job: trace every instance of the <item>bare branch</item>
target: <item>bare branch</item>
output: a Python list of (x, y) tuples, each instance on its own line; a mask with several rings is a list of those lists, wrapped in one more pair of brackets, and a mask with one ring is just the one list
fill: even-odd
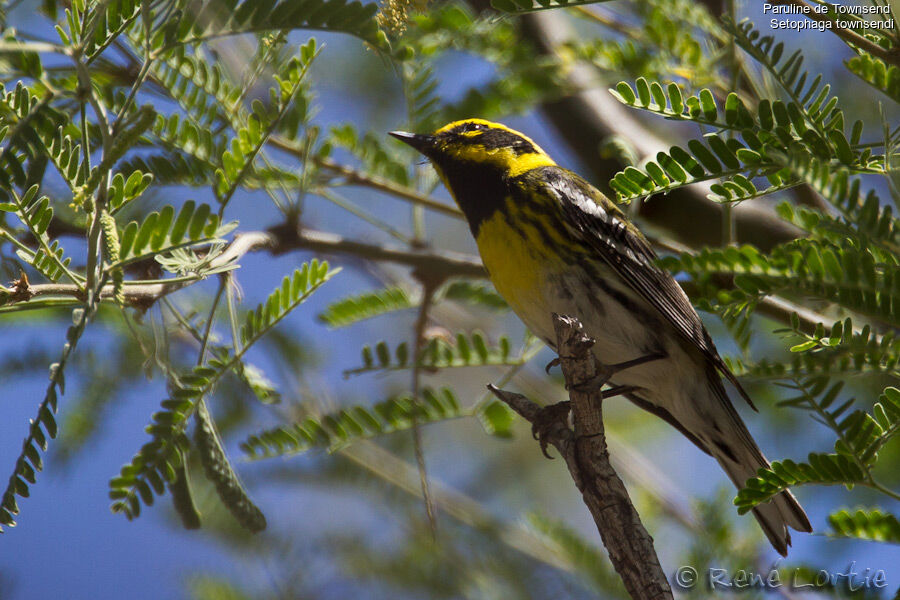
[(590, 349), (594, 342), (584, 334), (581, 324), (577, 319), (554, 315), (561, 367), (569, 390), (570, 404), (574, 418), (574, 432), (570, 429), (563, 413), (554, 411), (558, 418), (547, 419), (548, 412), (522, 396), (500, 390), (493, 386), (488, 387), (496, 396), (533, 424), (540, 423), (543, 439), (553, 444), (564, 458), (571, 475), (591, 513), (615, 569), (621, 578), (630, 596), (636, 600), (673, 599), (672, 592), (655, 551), (652, 538), (643, 526), (624, 485), (610, 463), (602, 419), (602, 399), (604, 395), (599, 386), (593, 385), (598, 374), (596, 364)]
[[(350, 254), (367, 260), (398, 263), (412, 267), (418, 271), (442, 278), (457, 276), (481, 278), (487, 276), (478, 257), (459, 253), (431, 250), (407, 250), (349, 240), (336, 234), (314, 230), (283, 226), (269, 231), (249, 232), (237, 235), (232, 243), (208, 265), (207, 270), (222, 269), (235, 262), (249, 252), (265, 250), (273, 254), (281, 254), (292, 250), (304, 249), (326, 254)], [(161, 297), (182, 289), (206, 277), (199, 273), (195, 278), (190, 276), (149, 283), (126, 283), (124, 290), (125, 302), (130, 305), (146, 308)], [(18, 302), (25, 302), (39, 296), (60, 296), (84, 299), (84, 290), (75, 284), (29, 284), (26, 280), (24, 288), (20, 283), (6, 299), (6, 305)], [(115, 292), (112, 285), (105, 285), (101, 292), (101, 299), (112, 299)]]
[[(383, 192), (446, 215), (461, 219), (463, 214), (458, 208), (440, 201), (409, 187), (401, 185), (382, 177), (364, 172), (326, 157), (312, 156), (310, 158), (317, 166), (343, 178), (347, 184), (363, 186)], [(288, 153), (301, 160), (307, 159), (308, 152), (299, 144), (276, 135), (269, 138), (269, 144), (273, 147)]]

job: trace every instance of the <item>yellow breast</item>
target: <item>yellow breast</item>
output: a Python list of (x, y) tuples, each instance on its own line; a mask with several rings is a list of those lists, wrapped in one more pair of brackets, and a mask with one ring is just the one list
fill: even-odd
[[(499, 211), (482, 223), (478, 232), (477, 242), (482, 259), (493, 283), (498, 292), (531, 330), (538, 334), (550, 320), (554, 307), (550, 306), (547, 296), (549, 280), (552, 275), (566, 267), (558, 256), (545, 251), (545, 243), (530, 224), (522, 221), (509, 212)], [(513, 213), (516, 209), (510, 207)]]

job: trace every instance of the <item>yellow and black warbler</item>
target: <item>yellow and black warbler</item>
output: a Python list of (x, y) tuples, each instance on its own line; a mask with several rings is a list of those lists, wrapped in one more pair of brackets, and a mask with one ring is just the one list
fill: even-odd
[[(631, 390), (626, 396), (640, 407), (666, 420), (706, 453), (714, 457), (738, 488), (768, 463), (727, 396), (721, 377), (726, 377), (749, 404), (753, 403), (720, 357), (710, 337), (682, 289), (668, 272), (656, 266), (656, 257), (647, 240), (610, 200), (576, 173), (560, 167), (529, 138), (505, 126), (476, 118), (450, 123), (432, 134), (390, 133), (427, 156), (466, 217), (492, 283), (530, 330), (554, 347), (552, 312), (577, 316), (596, 343), (593, 348), (596, 359), (605, 365), (654, 358), (615, 374), (609, 383)], [(789, 490), (752, 510), (773, 547), (784, 556), (791, 541), (788, 527), (805, 532), (812, 531), (807, 516)]]

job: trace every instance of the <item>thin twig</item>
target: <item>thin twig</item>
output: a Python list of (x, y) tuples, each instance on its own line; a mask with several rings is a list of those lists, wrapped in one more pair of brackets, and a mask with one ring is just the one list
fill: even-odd
[(414, 326), (414, 366), (412, 370), (412, 395), (416, 410), (413, 411), (412, 430), (414, 449), (425, 508), (432, 536), (436, 538), (437, 526), (434, 501), (430, 492), (423, 445), (421, 425), (418, 416), (418, 410), (421, 405), (420, 401), (421, 383), (421, 362), (423, 349), (425, 345), (425, 330), (428, 320), (428, 314), (433, 302), (434, 293), (441, 282), (422, 277), (422, 298), (416, 322)]
[[(486, 278), (487, 274), (478, 257), (455, 252), (426, 249), (409, 250), (359, 242), (329, 232), (283, 227), (267, 231), (255, 231), (239, 234), (229, 246), (209, 267), (222, 267), (241, 258), (244, 254), (262, 250), (277, 255), (300, 249), (326, 254), (350, 255), (374, 262), (390, 262), (412, 267), (421, 272), (450, 277)], [(201, 275), (150, 283), (125, 281), (124, 292), (126, 304), (146, 307), (162, 297), (206, 278)], [(791, 324), (791, 314), (798, 313), (802, 329), (812, 331), (818, 322), (829, 323), (829, 318), (778, 296), (768, 296), (761, 299), (757, 306), (757, 312), (783, 324)], [(82, 286), (53, 283), (45, 284), (29, 284), (27, 288), (11, 295), (2, 306), (25, 302), (37, 297), (58, 296), (84, 299)], [(683, 246), (666, 242), (657, 242), (660, 247), (673, 252), (685, 251)], [(115, 291), (111, 285), (102, 289), (101, 298), (112, 299)], [(695, 291), (689, 281), (681, 283), (690, 297)]]
[(654, 548), (652, 539), (642, 524), (623, 483), (610, 463), (602, 419), (602, 391), (594, 383), (599, 372), (590, 349), (594, 342), (584, 334), (581, 324), (576, 318), (553, 315), (562, 370), (568, 387), (574, 421), (574, 432), (564, 417), (548, 420), (548, 413), (523, 396), (488, 386), (493, 393), (527, 420), (540, 425), (543, 439), (555, 446), (564, 458), (574, 481), (591, 513), (612, 562), (630, 596), (636, 600), (672, 599), (673, 595)]
[[(312, 160), (316, 166), (331, 172), (343, 178), (348, 185), (358, 185), (381, 191), (399, 198), (404, 199), (441, 213), (462, 219), (462, 212), (457, 208), (421, 193), (412, 188), (401, 185), (376, 175), (368, 174), (325, 157), (313, 156)], [(308, 155), (308, 150), (301, 145), (277, 135), (273, 135), (268, 139), (271, 146), (301, 159), (305, 159)]]
[[(569, 573), (576, 573), (577, 567), (555, 544), (549, 543), (521, 524), (508, 523), (495, 517), (477, 501), (439, 480), (432, 480), (431, 485), (435, 505), (446, 515), (478, 530), (493, 532), (496, 539), (508, 546), (540, 562)], [(412, 496), (421, 497), (422, 492), (417, 480), (416, 468), (390, 451), (368, 440), (361, 440), (338, 451), (343, 456)]]

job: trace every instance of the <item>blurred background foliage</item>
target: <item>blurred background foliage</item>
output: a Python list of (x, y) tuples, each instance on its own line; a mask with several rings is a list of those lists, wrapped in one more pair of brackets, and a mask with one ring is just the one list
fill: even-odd
[[(133, 598), (616, 598), (624, 594), (573, 485), (559, 463), (545, 462), (523, 423), (484, 392), (491, 382), (549, 404), (565, 397), (560, 378), (542, 371), (551, 354), (528, 335), (485, 280), (467, 228), (427, 164), (384, 134), (392, 128), (426, 132), (452, 119), (476, 116), (500, 120), (531, 135), (554, 156), (624, 202), (696, 303), (723, 353), (746, 384), (761, 411), (746, 418), (770, 459), (788, 458), (737, 496), (742, 511), (790, 484), (808, 510), (817, 534), (797, 537), (790, 558), (777, 563), (752, 520), (738, 515), (720, 470), (663, 422), (617, 400), (606, 411), (613, 460), (624, 477), (667, 568), (782, 570), (782, 581), (812, 581), (818, 571), (886, 570), (888, 587), (858, 591), (853, 597), (888, 597), (898, 589), (898, 447), (891, 441), (900, 419), (897, 377), (900, 288), (897, 223), (900, 78), (897, 25), (845, 40), (827, 32), (771, 30), (760, 3), (671, 0), (593, 2), (347, 2), (343, 0), (12, 2), (1, 3), (0, 244), (3, 405), (0, 456), (12, 473), (1, 503), (0, 598), (83, 597), (114, 589)], [(846, 584), (814, 591), (848, 598)], [(702, 582), (684, 597), (710, 597)], [(805, 590), (776, 590), (789, 599)]]

